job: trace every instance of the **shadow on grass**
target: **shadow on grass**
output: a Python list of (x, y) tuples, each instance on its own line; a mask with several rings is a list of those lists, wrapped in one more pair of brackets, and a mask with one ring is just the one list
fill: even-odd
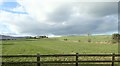
[(1, 45), (15, 45), (13, 44), (0, 44)]

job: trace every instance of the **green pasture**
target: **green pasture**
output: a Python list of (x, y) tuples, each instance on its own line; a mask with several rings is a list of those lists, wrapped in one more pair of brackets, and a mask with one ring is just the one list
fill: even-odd
[[(53, 38), (37, 39), (24, 39), (12, 40), (2, 41), (2, 43), (0, 44), (2, 48), (2, 54), (4, 55), (8, 55), (15, 54), (13, 55), (22, 54), (38, 54), (36, 53), (43, 54), (64, 54), (79, 53), (83, 54), (92, 53), (118, 53), (118, 44), (106, 43), (99, 43), (102, 42), (110, 42), (111, 40), (111, 36), (107, 36), (101, 35), (103, 36), (88, 36), (90, 37), (86, 36), (68, 36)], [(90, 38), (92, 42), (91, 43), (87, 42), (88, 38)], [(66, 41), (64, 41), (64, 39), (69, 39)], [(77, 41), (80, 40), (80, 42)]]
[(111, 41), (112, 39), (111, 40), (112, 36), (110, 35), (97, 35), (95, 36), (66, 36), (58, 38), (62, 40), (63, 39), (73, 40), (71, 41), (76, 40), (74, 41), (81, 40), (83, 42), (85, 42), (89, 39), (93, 40), (91, 41), (94, 42), (99, 41), (97, 42), (102, 41)]
[[(5, 55), (17, 55), (22, 54), (26, 55), (29, 54), (38, 54), (36, 53), (43, 54), (72, 54), (77, 53), (82, 54), (97, 53), (95, 54), (100, 53), (100, 54), (103, 53), (105, 54), (110, 53), (118, 53), (118, 44), (112, 44), (111, 41), (111, 36), (107, 35), (109, 36), (100, 35), (102, 36), (88, 36), (90, 37), (86, 36), (68, 36), (53, 38), (36, 39), (24, 39), (10, 40), (0, 41), (0, 47), (2, 50), (2, 54)], [(2, 60), (5, 62), (17, 62), (32, 61), (36, 61), (36, 58), (32, 58), (30, 57), (28, 58), (3, 58)], [(49, 58), (45, 57), (47, 58), (41, 58), (42, 61), (58, 61), (60, 60), (61, 61), (63, 60), (72, 61), (76, 59), (73, 57), (64, 57), (60, 58), (62, 57), (55, 58), (51, 57)], [(90, 63), (82, 63), (78, 65), (83, 66), (110, 66), (111, 63), (92, 64)], [(75, 66), (75, 64), (41, 64), (41, 66)], [(109, 58), (99, 57), (101, 58), (97, 57), (93, 58), (89, 57), (91, 58), (85, 57), (87, 58), (83, 57), (84, 58), (80, 57), (79, 60), (81, 59), (84, 60), (89, 60), (87, 59), (94, 60), (106, 59), (108, 60), (112, 58), (107, 57)], [(9, 65), (11, 64), (5, 64), (1, 66), (36, 66), (36, 64), (19, 64), (17, 65), (18, 64), (13, 65), (15, 64)], [(91, 42), (88, 42), (88, 39), (91, 39)], [(66, 39), (67, 39), (67, 41), (63, 40)], [(118, 63), (114, 63), (116, 64)], [(114, 65), (116, 66), (118, 65)]]

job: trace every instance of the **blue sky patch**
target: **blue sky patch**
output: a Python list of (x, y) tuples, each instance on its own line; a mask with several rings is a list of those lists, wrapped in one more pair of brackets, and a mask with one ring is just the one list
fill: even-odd
[(18, 3), (16, 2), (5, 2), (1, 5), (0, 6), (0, 10), (1, 10), (12, 13), (17, 14), (29, 14), (26, 12), (14, 11), (11, 9), (22, 6)]
[(13, 11), (9, 9), (3, 9), (5, 8), (1, 9), (1, 10), (12, 13), (17, 14), (29, 14), (27, 12), (23, 12), (17, 11)]
[(19, 3), (15, 2), (3, 2), (2, 6), (1, 4), (0, 7), (3, 8), (12, 8), (19, 7), (21, 5)]

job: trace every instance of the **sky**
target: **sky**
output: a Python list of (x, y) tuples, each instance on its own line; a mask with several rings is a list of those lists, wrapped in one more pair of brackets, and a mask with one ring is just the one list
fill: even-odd
[(118, 2), (119, 0), (79, 0), (0, 0), (0, 34), (9, 35), (53, 35), (76, 35), (89, 34), (87, 33), (94, 34), (110, 34), (118, 32)]

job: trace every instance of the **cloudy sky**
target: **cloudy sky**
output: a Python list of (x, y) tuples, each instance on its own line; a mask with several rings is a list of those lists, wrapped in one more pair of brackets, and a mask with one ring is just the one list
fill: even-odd
[(0, 34), (11, 35), (77, 35), (90, 33), (93, 34), (111, 34), (117, 32), (118, 32), (118, 1), (120, 0), (105, 0), (107, 1), (101, 0), (90, 0), (92, 1), (84, 0), (0, 0)]

